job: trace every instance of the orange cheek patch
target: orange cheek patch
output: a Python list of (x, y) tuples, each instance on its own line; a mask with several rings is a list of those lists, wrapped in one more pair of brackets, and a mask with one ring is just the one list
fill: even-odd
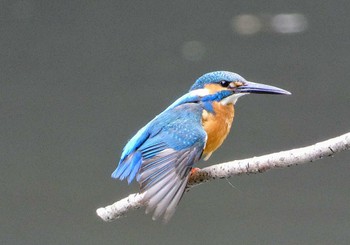
[(208, 90), (211, 93), (209, 94), (214, 94), (219, 91), (226, 90), (228, 89), (222, 87), (221, 85), (217, 84), (208, 84), (203, 87)]
[(243, 86), (243, 83), (238, 81), (237, 81), (235, 82), (234, 83), (235, 87), (239, 87)]

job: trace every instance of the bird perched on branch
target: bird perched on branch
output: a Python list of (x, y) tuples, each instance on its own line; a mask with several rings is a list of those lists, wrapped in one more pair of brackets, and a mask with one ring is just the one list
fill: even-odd
[(211, 155), (223, 142), (229, 133), (234, 116), (234, 106), (238, 98), (244, 95), (252, 93), (291, 95), (288, 91), (272, 86), (251, 82), (246, 80), (238, 74), (226, 71), (215, 71), (204, 75), (197, 79), (188, 92), (177, 100), (136, 133), (124, 147), (118, 167), (112, 174), (112, 177), (122, 180), (126, 179), (130, 184), (135, 178), (140, 185), (140, 192), (144, 194), (144, 200), (146, 207), (146, 213), (153, 212), (153, 220), (163, 216), (164, 220), (168, 221), (174, 213), (177, 206), (184, 193), (187, 182), (194, 164), (202, 158), (206, 161)]

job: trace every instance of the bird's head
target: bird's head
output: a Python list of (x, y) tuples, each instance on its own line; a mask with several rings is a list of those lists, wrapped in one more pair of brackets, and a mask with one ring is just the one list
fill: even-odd
[(290, 95), (291, 93), (285, 90), (272, 86), (248, 81), (241, 76), (235, 73), (226, 71), (216, 71), (205, 74), (197, 79), (193, 86), (191, 87), (190, 92), (194, 94), (198, 95), (207, 101), (217, 101), (223, 104), (235, 104), (238, 98), (244, 95), (252, 93), (269, 94), (273, 94)]

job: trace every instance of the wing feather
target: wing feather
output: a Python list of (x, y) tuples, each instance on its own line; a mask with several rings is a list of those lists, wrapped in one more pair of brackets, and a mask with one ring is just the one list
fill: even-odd
[(168, 221), (174, 213), (178, 204), (182, 197), (186, 186), (191, 168), (201, 157), (206, 141), (207, 136), (201, 124), (202, 110), (202, 106), (196, 103), (189, 103), (171, 107), (162, 113), (137, 133), (139, 138), (133, 137), (125, 148), (120, 162), (118, 167), (112, 175), (114, 178), (127, 179), (129, 183), (135, 178), (140, 184), (140, 191), (145, 194), (143, 201), (147, 204), (146, 213), (153, 212), (153, 220), (163, 216), (165, 221)]
[[(188, 180), (189, 174), (194, 162), (199, 160), (202, 150), (197, 147), (187, 149), (180, 151), (178, 151), (167, 149), (166, 153), (170, 154), (162, 157), (167, 159), (162, 167), (155, 172), (149, 171), (142, 172), (140, 177), (141, 191), (145, 193), (144, 200), (147, 204), (146, 212), (148, 213), (154, 210), (153, 219), (156, 219), (163, 215), (165, 222), (169, 220), (175, 211), (177, 205), (181, 199), (184, 192), (185, 187)], [(172, 157), (168, 160), (168, 156)], [(152, 162), (152, 159), (147, 160)]]

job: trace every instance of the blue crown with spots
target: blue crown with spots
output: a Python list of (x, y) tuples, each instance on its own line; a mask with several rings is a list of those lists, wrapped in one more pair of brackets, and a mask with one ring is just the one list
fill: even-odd
[(216, 71), (208, 73), (207, 73), (198, 78), (191, 88), (190, 87), (190, 91), (203, 88), (207, 84), (215, 83), (219, 83), (221, 81), (246, 81), (245, 79), (238, 74), (232, 72), (226, 71)]

